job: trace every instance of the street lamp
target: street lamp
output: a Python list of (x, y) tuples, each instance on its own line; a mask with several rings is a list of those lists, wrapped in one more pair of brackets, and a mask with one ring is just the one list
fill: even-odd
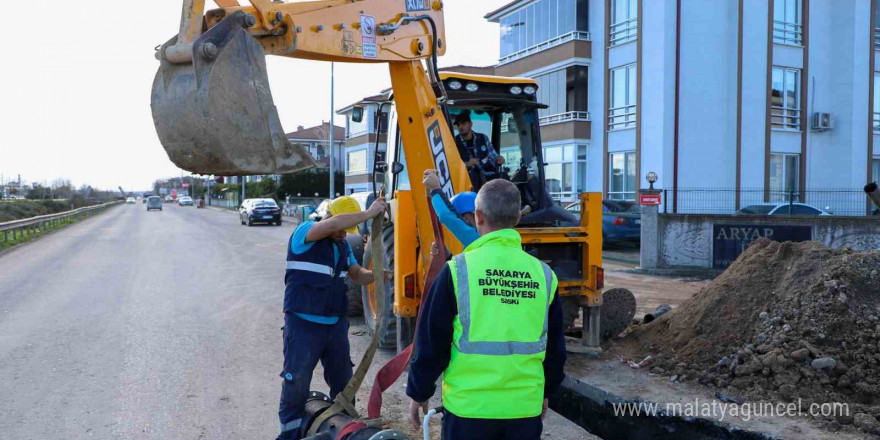
[(654, 191), (654, 189), (653, 184), (657, 182), (658, 178), (658, 174), (652, 171), (647, 173), (646, 178), (649, 184), (649, 189), (650, 191)]

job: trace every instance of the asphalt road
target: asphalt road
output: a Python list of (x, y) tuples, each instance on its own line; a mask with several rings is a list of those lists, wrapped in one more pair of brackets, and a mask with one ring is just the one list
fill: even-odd
[[(234, 213), (167, 204), (162, 212), (147, 212), (142, 204), (119, 206), (99, 215), (0, 254), (0, 439), (270, 439), (277, 434), (277, 406), (280, 382), (284, 248), (294, 225), (248, 227), (239, 225)], [(553, 414), (546, 423), (545, 438), (566, 439), (593, 438), (566, 420)], [(386, 416), (393, 427), (406, 426), (394, 416), (402, 413), (406, 404), (402, 379), (386, 396)], [(357, 363), (368, 340), (362, 320), (354, 320), (351, 330), (352, 356)], [(327, 391), (318, 370), (312, 388)], [(368, 378), (360, 395), (366, 396), (372, 379)], [(386, 351), (377, 356), (378, 363), (391, 357)]]

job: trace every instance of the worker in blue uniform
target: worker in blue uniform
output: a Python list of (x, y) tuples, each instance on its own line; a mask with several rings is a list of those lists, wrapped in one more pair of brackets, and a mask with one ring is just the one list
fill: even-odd
[(465, 247), (480, 237), (475, 225), (474, 213), (476, 196), (475, 192), (464, 192), (456, 195), (450, 200), (442, 190), (437, 170), (429, 169), (424, 172), (423, 183), (427, 193), (430, 197), (432, 205), (439, 220), (455, 237)]
[[(378, 198), (366, 211), (362, 211), (357, 201), (350, 197), (341, 196), (330, 203), (327, 215), (318, 221), (306, 221), (297, 227), (289, 240), (285, 278), (283, 347), (284, 363), (281, 375), (283, 379), (279, 409), (280, 431), (279, 440), (300, 439), (305, 413), (305, 404), (309, 394), (313, 371), (319, 360), (324, 368), (324, 378), (330, 389), (331, 399), (341, 392), (353, 375), (348, 334), (346, 276), (362, 286), (373, 282), (372, 272), (358, 265), (345, 238), (348, 233), (356, 233), (358, 225), (383, 213), (387, 207), (384, 198)], [(390, 278), (390, 272), (386, 270), (386, 278)]]

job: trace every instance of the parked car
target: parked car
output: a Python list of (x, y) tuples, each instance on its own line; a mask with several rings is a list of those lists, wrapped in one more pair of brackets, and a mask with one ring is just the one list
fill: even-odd
[(147, 199), (147, 211), (155, 209), (162, 211), (163, 207), (163, 203), (161, 198), (157, 196), (149, 196)]
[(809, 216), (824, 216), (831, 215), (831, 213), (821, 209), (802, 203), (764, 203), (746, 206), (735, 213), (741, 215), (762, 215), (775, 216), (786, 215)]
[(184, 196), (179, 198), (178, 202), (179, 206), (193, 206), (193, 201), (192, 197)]
[(126, 200), (126, 204), (135, 204), (136, 202), (135, 198), (133, 197), (128, 197)]
[(272, 199), (262, 199), (248, 199), (244, 200), (239, 210), (240, 222), (242, 225), (247, 224), (249, 227), (258, 222), (278, 225), (282, 225), (281, 210), (277, 203)]
[(164, 199), (165, 202), (173, 202), (173, 200), (172, 196), (168, 195), (166, 195)]
[(329, 205), (332, 200), (330, 199), (326, 199), (319, 204), (317, 208), (313, 212), (308, 215), (308, 220), (313, 221), (323, 218), (327, 215), (329, 209)]
[[(603, 220), (602, 224), (603, 236), (603, 243), (610, 243), (627, 241), (640, 242), (641, 220), (641, 208), (637, 203), (629, 201), (621, 201), (605, 200), (602, 202), (603, 208)], [(580, 216), (580, 202), (574, 202), (564, 208), (579, 218)]]

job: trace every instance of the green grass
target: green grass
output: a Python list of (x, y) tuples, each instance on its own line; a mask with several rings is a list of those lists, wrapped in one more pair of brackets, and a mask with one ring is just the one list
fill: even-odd
[[(45, 234), (62, 228), (73, 223), (77, 223), (80, 219), (67, 218), (63, 219), (60, 219), (57, 226), (45, 228), (45, 225), (37, 225), (36, 230), (32, 232), (29, 228), (22, 229), (20, 232), (16, 230), (8, 231), (8, 236), (1, 232), (0, 233), (0, 251), (18, 244), (24, 243)], [(5, 237), (9, 239), (7, 241), (3, 241)]]

